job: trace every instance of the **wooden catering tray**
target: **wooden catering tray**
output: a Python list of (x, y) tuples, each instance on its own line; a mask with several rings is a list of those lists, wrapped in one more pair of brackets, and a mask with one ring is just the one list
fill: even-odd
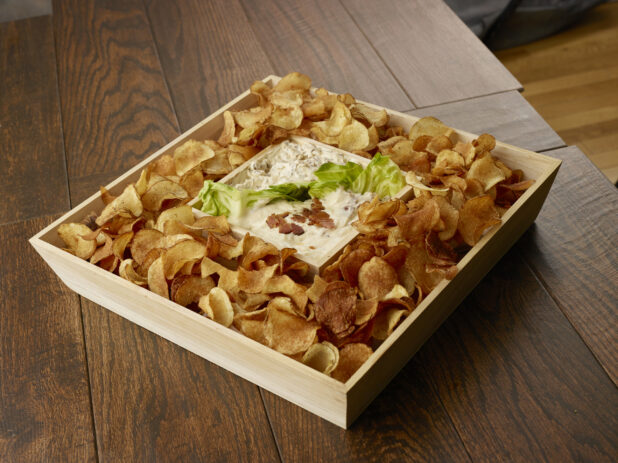
[[(78, 293), (135, 323), (343, 428), (347, 428), (382, 390), (465, 297), (535, 220), (548, 193), (560, 165), (560, 160), (498, 142), (492, 154), (513, 169), (521, 169), (526, 177), (537, 180), (503, 216), (501, 225), (493, 228), (458, 263), (459, 272), (453, 280), (441, 282), (380, 346), (357, 372), (344, 384), (213, 321), (66, 252), (56, 230), (60, 224), (80, 221), (91, 211), (101, 211), (104, 205), (98, 192), (64, 215), (30, 239), (31, 244), (66, 285)], [(248, 90), (105, 187), (114, 195), (119, 195), (128, 184), (137, 181), (141, 171), (148, 164), (190, 139), (217, 138), (223, 126), (222, 113), (226, 110), (243, 110), (256, 104), (256, 97)], [(407, 130), (418, 118), (384, 108), (390, 114), (390, 122)], [(478, 135), (456, 130), (461, 141), (472, 141)], [(263, 80), (270, 85), (276, 84), (280, 77), (270, 76)], [(382, 107), (364, 103), (378, 109)]]

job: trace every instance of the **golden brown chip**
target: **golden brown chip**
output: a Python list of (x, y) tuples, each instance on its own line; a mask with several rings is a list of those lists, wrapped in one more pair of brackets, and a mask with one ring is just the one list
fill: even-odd
[(148, 282), (147, 278), (137, 273), (134, 266), (134, 261), (131, 259), (126, 259), (121, 262), (119, 268), (119, 275), (124, 278), (131, 282), (140, 286), (147, 286)]
[(118, 266), (119, 262), (120, 262), (118, 258), (117, 257), (113, 255), (109, 255), (103, 259), (98, 262), (97, 265), (103, 269), (109, 272), (114, 272)]
[(90, 263), (95, 264), (112, 255), (113, 255), (113, 251), (112, 247), (113, 245), (112, 238), (108, 235), (103, 233), (101, 236), (104, 236), (105, 241), (104, 245), (99, 247), (90, 258)]
[(434, 136), (431, 140), (426, 146), (425, 151), (426, 151), (435, 155), (439, 153), (444, 150), (451, 150), (453, 145), (449, 137), (445, 135), (440, 135), (438, 136)]
[(343, 279), (352, 286), (358, 286), (358, 276), (361, 266), (368, 261), (374, 256), (374, 252), (371, 250), (363, 248), (352, 250), (352, 251), (342, 258), (339, 266)]
[(328, 375), (335, 369), (339, 361), (339, 350), (332, 344), (326, 341), (314, 344), (307, 350), (303, 356), (302, 361), (305, 364), (316, 370)]
[(290, 298), (281, 296), (271, 298), (268, 305), (268, 310), (275, 309), (281, 311), (286, 312), (292, 315), (304, 317), (304, 314), (298, 312), (296, 309), (294, 304)]
[(243, 313), (237, 313), (234, 317), (233, 325), (246, 336), (267, 346), (267, 342), (264, 336), (265, 320), (268, 312), (266, 308), (254, 311)]
[(495, 138), (491, 135), (485, 133), (480, 135), (477, 139), (472, 142), (473, 147), (474, 146), (476, 154), (479, 155), (479, 154), (492, 151), (496, 147), (496, 142)]
[(394, 245), (382, 258), (391, 266), (396, 269), (400, 267), (405, 262), (405, 258), (407, 253), (407, 247), (403, 245)]
[(235, 301), (238, 306), (240, 310), (248, 312), (254, 311), (260, 308), (264, 303), (269, 301), (272, 298), (266, 294), (249, 294), (242, 291), (239, 291), (235, 298)]
[(254, 156), (259, 152), (259, 148), (252, 146), (244, 146), (233, 144), (227, 147), (228, 151), (231, 155), (236, 153), (240, 155), (245, 161), (250, 159)]
[[(427, 294), (442, 280), (442, 276), (436, 273), (428, 273), (426, 267), (430, 260), (426, 250), (424, 241), (420, 240), (416, 240), (410, 244), (404, 266), (398, 275), (405, 275), (405, 270), (409, 272), (424, 294)], [(414, 288), (410, 288), (410, 281), (406, 281), (406, 277), (400, 279), (407, 289), (411, 294)]]
[(115, 256), (120, 260), (124, 259), (125, 250), (133, 238), (134, 232), (130, 231), (118, 236), (113, 240), (112, 247), (112, 251)]
[(470, 198), (483, 195), (484, 191), (483, 184), (479, 180), (472, 178), (465, 179), (466, 183), (465, 194), (466, 198)]
[(466, 143), (459, 141), (461, 142), (457, 142), (453, 148), (453, 150), (461, 154), (464, 159), (465, 166), (468, 167), (471, 165), (474, 160), (476, 154), (474, 146), (470, 143)]
[(343, 93), (345, 94), (341, 94), (337, 95), (337, 100), (341, 102), (347, 106), (350, 106), (356, 102), (355, 98), (350, 94), (348, 93)]
[(385, 140), (380, 142), (377, 146), (379, 151), (383, 154), (388, 154), (393, 146), (402, 141), (408, 140), (403, 136), (399, 135), (395, 135)]
[(143, 207), (149, 211), (157, 211), (161, 209), (163, 201), (170, 199), (188, 199), (188, 192), (178, 184), (170, 180), (165, 179), (158, 182), (149, 187), (145, 194), (142, 197)]
[(252, 264), (256, 261), (270, 255), (275, 256), (279, 256), (279, 251), (276, 247), (269, 243), (267, 243), (261, 239), (255, 236), (247, 234), (243, 240), (243, 256), (239, 265), (247, 269), (251, 269)]
[(163, 240), (164, 236), (160, 231), (149, 229), (142, 229), (136, 233), (130, 245), (130, 248), (132, 257), (138, 265), (141, 265), (144, 261), (145, 256), (153, 249), (163, 247)]
[(380, 301), (399, 302), (401, 299), (409, 297), (409, 293), (404, 286), (399, 284), (395, 284), (391, 290), (388, 293), (381, 297)]
[(100, 185), (100, 190), (101, 200), (103, 201), (104, 205), (107, 205), (111, 203), (116, 197), (112, 195), (111, 194), (105, 187), (101, 186)]
[(291, 355), (305, 352), (315, 342), (317, 330), (319, 326), (317, 323), (308, 321), (301, 317), (293, 315), (286, 311), (282, 311), (269, 304), (264, 330), (264, 336), (269, 346), (274, 349), (284, 354)]
[(361, 123), (355, 120), (353, 120), (342, 129), (338, 137), (338, 144), (339, 148), (349, 151), (360, 150), (364, 150), (369, 146), (370, 142), (368, 129)]
[(224, 147), (233, 142), (233, 140), (235, 133), (235, 123), (233, 115), (230, 111), (226, 111), (223, 113), (224, 125), (222, 131), (218, 140), (217, 139), (218, 144)]
[(483, 185), (484, 191), (486, 191), (505, 179), (505, 174), (501, 168), (497, 166), (495, 161), (489, 154), (483, 157), (474, 161), (466, 175), (466, 179), (474, 179), (479, 181)]
[(500, 217), (493, 200), (490, 196), (480, 196), (467, 200), (459, 212), (460, 214), (458, 230), (463, 239), (468, 245), (473, 246), (479, 241), (485, 230), (501, 222)]
[(213, 275), (215, 273), (219, 275), (218, 287), (222, 288), (227, 292), (235, 297), (239, 294), (238, 283), (238, 275), (237, 271), (233, 271), (209, 258), (205, 257), (201, 261), (200, 271), (203, 278)]
[(461, 154), (455, 151), (448, 149), (444, 149), (439, 152), (436, 158), (434, 170), (440, 171), (436, 175), (441, 175), (455, 173), (463, 170), (464, 164), (464, 159)]
[(218, 287), (213, 287), (207, 295), (201, 296), (199, 300), (198, 305), (203, 312), (205, 316), (218, 323), (228, 327), (232, 324), (234, 317), (234, 311), (229, 297), (226, 291)]
[(370, 299), (358, 300), (356, 304), (356, 314), (354, 324), (358, 326), (363, 325), (368, 322), (375, 317), (378, 309), (378, 300), (374, 298)]
[(265, 82), (261, 81), (255, 81), (250, 88), (250, 92), (258, 97), (259, 106), (266, 106), (268, 103), (268, 99), (273, 90), (272, 88), (268, 86)]
[(381, 312), (376, 317), (372, 333), (372, 337), (378, 340), (384, 340), (389, 336), (407, 311), (404, 309), (390, 308)]
[(167, 282), (165, 277), (164, 268), (162, 257), (158, 257), (149, 267), (147, 276), (148, 286), (151, 291), (169, 300), (169, 291)]
[(444, 223), (444, 228), (438, 235), (441, 241), (446, 241), (452, 238), (456, 234), (459, 217), (459, 212), (446, 198), (437, 196), (434, 199), (438, 204), (440, 212), (440, 218)]
[(202, 168), (205, 173), (209, 175), (216, 175), (214, 176), (224, 175), (232, 171), (232, 165), (230, 164), (227, 150), (221, 149), (223, 150), (216, 151), (214, 157), (206, 161), (202, 164)]
[(190, 275), (185, 275), (176, 277), (172, 283), (170, 293), (173, 301), (185, 307), (192, 303), (198, 303), (201, 297), (206, 295), (215, 287), (215, 283), (211, 277), (201, 278), (200, 276)]
[(190, 198), (196, 197), (203, 186), (204, 182), (204, 176), (201, 169), (195, 169), (186, 173), (179, 179), (179, 183), (182, 188), (186, 190)]
[(273, 112), (270, 119), (272, 125), (279, 127), (286, 130), (291, 130), (299, 127), (303, 120), (303, 113), (299, 106), (291, 106), (293, 107), (285, 108), (277, 107)]
[(332, 377), (342, 382), (346, 382), (362, 365), (373, 353), (372, 349), (367, 345), (359, 343), (352, 343), (350, 344), (346, 344), (340, 351), (338, 364), (331, 374)]
[(421, 135), (417, 137), (416, 137), (413, 142), (413, 149), (417, 151), (426, 151), (427, 149), (428, 144), (432, 141), (434, 137), (430, 135)]
[(162, 232), (165, 230), (164, 225), (169, 221), (177, 221), (187, 225), (191, 225), (196, 221), (193, 214), (192, 207), (187, 205), (183, 205), (176, 207), (172, 208), (162, 211), (158, 218), (155, 225), (155, 229)]
[(425, 185), (422, 181), (422, 177), (416, 174), (416, 172), (411, 171), (406, 173), (405, 179), (407, 184), (413, 186), (415, 190), (415, 196), (420, 196), (420, 193), (416, 194), (417, 189), (418, 190), (430, 192), (432, 195), (439, 196), (447, 196), (449, 189), (447, 188), (436, 188)]
[[(424, 201), (420, 209), (401, 215), (396, 216), (395, 220), (400, 228), (402, 236), (408, 240), (414, 240), (423, 236), (437, 225), (440, 219), (440, 209), (435, 199), (431, 198)], [(417, 198), (416, 201), (422, 198)]]
[(172, 156), (168, 154), (164, 154), (149, 165), (150, 173), (165, 177), (172, 175), (176, 175), (176, 172), (174, 160)]
[(275, 91), (271, 94), (270, 101), (275, 107), (286, 108), (291, 108), (300, 107), (303, 103), (303, 97), (302, 90), (288, 90), (283, 92)]
[(107, 205), (96, 220), (97, 225), (101, 226), (110, 221), (114, 217), (120, 214), (127, 216), (137, 217), (142, 214), (143, 210), (142, 200), (141, 200), (134, 185), (130, 184), (124, 189), (123, 193)]
[(424, 135), (428, 135), (432, 137), (435, 137), (443, 135), (450, 137), (453, 132), (453, 130), (434, 117), (428, 116), (430, 117), (424, 117), (418, 120), (411, 128), (408, 137), (410, 140), (414, 140), (418, 137)]
[(165, 277), (170, 281), (184, 265), (190, 262), (195, 263), (204, 257), (206, 251), (206, 247), (203, 243), (193, 240), (184, 240), (175, 244), (165, 251), (162, 257)]
[(305, 313), (308, 297), (306, 293), (306, 287), (303, 286), (295, 282), (287, 275), (278, 275), (269, 279), (263, 289), (263, 292), (268, 294), (277, 293), (281, 293), (291, 298), (296, 305), (300, 313)]
[(319, 99), (314, 99), (310, 101), (305, 103), (301, 107), (305, 118), (324, 118), (327, 114), (326, 107), (323, 101)]
[(243, 255), (244, 238), (239, 241), (237, 241), (235, 245), (232, 246), (227, 244), (220, 241), (218, 243), (219, 250), (218, 253), (223, 258), (231, 260)]
[(336, 335), (347, 332), (355, 320), (356, 314), (356, 290), (346, 282), (342, 281), (335, 281), (329, 283), (315, 305), (315, 315), (316, 321)]
[(253, 294), (261, 293), (264, 289), (267, 283), (273, 276), (280, 265), (276, 264), (271, 266), (265, 267), (258, 270), (247, 270), (242, 267), (238, 267), (238, 283), (239, 289), (246, 292), (246, 293)]
[(59, 237), (63, 240), (69, 251), (78, 257), (84, 259), (89, 259), (95, 252), (97, 248), (97, 244), (96, 240), (87, 240), (81, 237), (91, 233), (93, 231), (85, 225), (77, 223), (70, 223), (60, 225), (57, 230)]
[(337, 137), (342, 132), (343, 128), (351, 122), (352, 118), (350, 111), (344, 104), (339, 101), (335, 103), (330, 116), (327, 120), (314, 123), (314, 127), (320, 128), (327, 137)]
[(302, 74), (298, 72), (291, 72), (282, 78), (275, 86), (273, 90), (276, 92), (283, 92), (291, 90), (295, 90), (308, 91), (311, 87), (311, 79), (306, 75)]
[(388, 123), (389, 117), (387, 113), (384, 109), (378, 110), (372, 108), (363, 104), (355, 103), (350, 107), (351, 115), (356, 119), (368, 125), (368, 126), (372, 125), (376, 127), (380, 127), (384, 126)]
[(264, 123), (268, 120), (272, 112), (272, 106), (269, 104), (255, 107), (249, 109), (232, 113), (235, 121), (239, 126), (245, 129), (252, 128)]
[(210, 147), (203, 143), (195, 140), (189, 140), (174, 150), (173, 159), (174, 157), (175, 170), (177, 175), (181, 176), (214, 156), (214, 152)]
[(393, 216), (399, 209), (400, 203), (398, 200), (380, 201), (376, 195), (372, 200), (372, 201), (361, 204), (358, 209), (358, 213), (359, 221), (364, 224), (371, 224), (377, 222), (381, 222)]
[(318, 275), (317, 274), (314, 278), (312, 286), (308, 289), (306, 293), (308, 297), (313, 303), (317, 302), (321, 295), (322, 295), (328, 284), (329, 283)]
[(329, 93), (326, 89), (322, 88), (318, 88), (315, 92), (316, 99), (322, 101), (325, 107), (326, 112), (331, 112), (337, 102), (338, 102), (337, 95)]
[(372, 257), (369, 261), (365, 262), (360, 268), (358, 274), (358, 286), (365, 300), (375, 298), (380, 299), (392, 289), (394, 285), (398, 284), (397, 274), (394, 268), (388, 264), (385, 260), (379, 257)]
[(321, 127), (313, 126), (310, 131), (311, 137), (319, 141), (319, 142), (335, 146), (338, 144), (338, 136), (328, 136)]

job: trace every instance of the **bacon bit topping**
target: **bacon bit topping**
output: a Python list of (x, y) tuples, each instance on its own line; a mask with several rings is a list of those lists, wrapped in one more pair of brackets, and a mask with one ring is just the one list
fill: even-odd
[(278, 232), (284, 234), (288, 234), (292, 232), (293, 231), (292, 224), (286, 221), (284, 221), (279, 225)]
[(300, 235), (304, 234), (304, 229), (298, 225), (294, 223), (287, 222), (285, 218), (290, 214), (287, 212), (279, 214), (271, 214), (266, 220), (267, 225), (271, 228), (278, 228), (279, 233), (283, 234), (287, 234), (292, 233), (295, 235)]
[(293, 234), (298, 236), (304, 234), (304, 229), (298, 225), (294, 223), (291, 223), (292, 231)]
[(305, 208), (301, 211), (302, 216), (297, 214), (292, 217), (292, 220), (304, 223), (307, 218), (309, 221), (308, 225), (313, 225), (324, 228), (332, 229), (336, 228), (335, 224), (329, 214), (324, 210), (324, 206), (318, 198), (313, 198), (311, 206), (311, 209)]
[(309, 216), (309, 224), (318, 226), (324, 228), (333, 229), (336, 227), (334, 222), (327, 212), (323, 211), (319, 211)]
[(276, 228), (280, 226), (283, 221), (284, 223), (284, 217), (283, 219), (282, 214), (271, 214), (271, 215), (267, 217), (266, 222), (270, 229), (271, 228)]
[(320, 200), (317, 198), (313, 198), (312, 201), (311, 207), (312, 211), (316, 212), (319, 211), (323, 211), (324, 209), (324, 207)]

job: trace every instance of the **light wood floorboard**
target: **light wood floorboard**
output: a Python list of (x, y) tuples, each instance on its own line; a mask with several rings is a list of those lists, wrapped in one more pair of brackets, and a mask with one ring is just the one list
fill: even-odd
[(578, 24), (560, 34), (529, 44), (497, 52), (497, 56), (524, 86), (523, 95), (568, 145), (578, 146), (605, 175), (615, 184), (618, 179), (618, 61), (618, 1), (599, 6), (586, 14)]

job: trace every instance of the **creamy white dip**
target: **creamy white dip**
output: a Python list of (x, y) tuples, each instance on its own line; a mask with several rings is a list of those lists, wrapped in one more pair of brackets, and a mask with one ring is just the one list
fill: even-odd
[[(372, 199), (374, 193), (357, 194), (340, 188), (320, 199), (324, 208), (336, 225), (331, 229), (293, 221), (291, 217), (295, 214), (301, 214), (304, 208), (310, 209), (313, 201), (297, 202), (290, 202), (282, 200), (276, 201), (261, 207), (254, 207), (239, 217), (229, 217), (228, 220), (232, 226), (238, 226), (250, 231), (257, 236), (280, 247), (289, 247), (294, 248), (305, 257), (317, 258), (332, 251), (338, 244), (337, 238), (349, 230), (353, 221), (357, 220), (357, 209), (359, 205)], [(280, 233), (277, 228), (270, 228), (265, 221), (272, 214), (280, 214), (286, 212), (290, 213), (286, 220), (293, 223), (297, 223), (304, 231), (303, 235), (285, 234)]]
[[(257, 236), (282, 248), (286, 247), (295, 248), (304, 258), (312, 260), (331, 253), (339, 244), (338, 238), (352, 229), (351, 223), (357, 219), (357, 210), (359, 205), (372, 199), (374, 193), (357, 194), (340, 188), (320, 199), (325, 210), (334, 222), (335, 227), (331, 229), (292, 220), (292, 214), (302, 215), (303, 208), (311, 209), (312, 201), (298, 202), (291, 202), (280, 200), (267, 204), (257, 204), (239, 217), (229, 217), (228, 220), (232, 226), (242, 227)], [(315, 145), (309, 142), (300, 143), (291, 139), (281, 143), (265, 156), (249, 164), (246, 168), (228, 183), (239, 189), (259, 190), (274, 185), (293, 182), (309, 182), (317, 179), (313, 174), (321, 165), (327, 162), (343, 165), (351, 159), (338, 151)], [(279, 233), (278, 228), (270, 228), (265, 221), (271, 214), (280, 214), (290, 212), (285, 220), (300, 226), (305, 232), (300, 235)]]
[(267, 155), (253, 162), (249, 161), (248, 167), (234, 177), (229, 184), (241, 189), (261, 190), (277, 184), (303, 182), (318, 180), (312, 173), (323, 164), (328, 162), (343, 165), (350, 160), (342, 153), (315, 145), (309, 142), (301, 143), (295, 141), (287, 140), (273, 147), (272, 151)]

